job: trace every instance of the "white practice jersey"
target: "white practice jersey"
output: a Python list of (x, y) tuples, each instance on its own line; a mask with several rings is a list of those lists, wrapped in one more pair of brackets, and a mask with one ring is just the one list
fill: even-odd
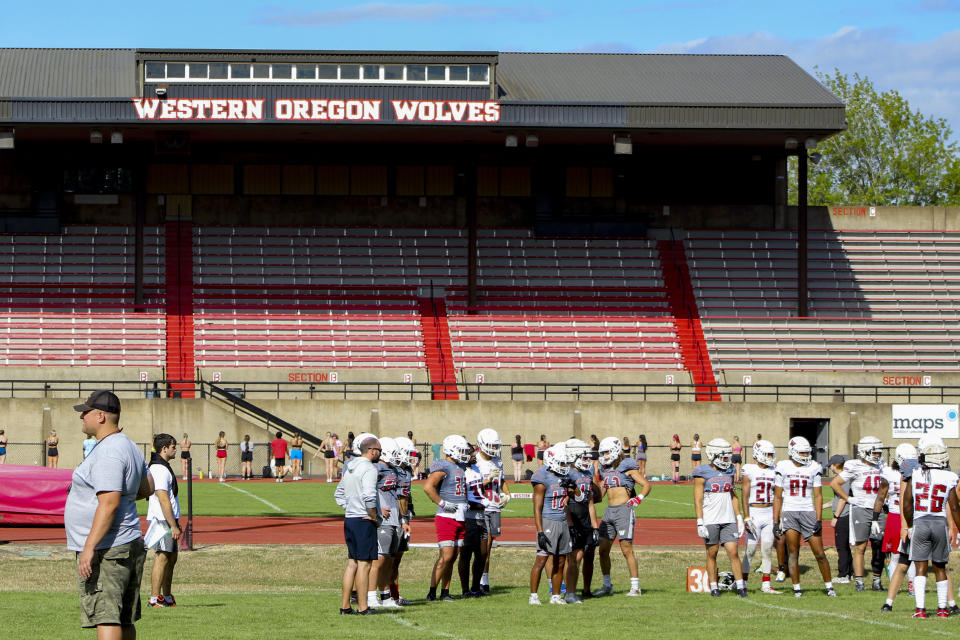
[(958, 477), (956, 473), (942, 469), (926, 469), (918, 468), (913, 471), (911, 479), (913, 498), (913, 514), (914, 520), (923, 517), (946, 517), (946, 503), (951, 491), (955, 490), (958, 483)]
[(749, 478), (750, 482), (750, 491), (748, 496), (746, 496), (746, 501), (751, 504), (772, 504), (774, 499), (774, 490), (776, 479), (775, 469), (773, 467), (761, 468), (758, 464), (744, 464), (741, 470), (741, 475)]
[(782, 460), (776, 464), (775, 469), (776, 477), (775, 486), (782, 489), (782, 512), (814, 511), (813, 496), (813, 489), (821, 487), (822, 466), (818, 463), (811, 460), (807, 465), (798, 467), (792, 460)]
[(901, 472), (886, 465), (883, 470), (883, 477), (888, 481), (888, 491), (886, 503), (889, 514), (900, 514), (900, 498), (899, 496), (901, 484)]
[(850, 483), (850, 504), (865, 509), (873, 509), (884, 476), (882, 467), (869, 464), (859, 459), (852, 459), (845, 462), (840, 475), (845, 481)]
[(502, 509), (499, 504), (499, 498), (503, 485), (504, 478), (502, 461), (499, 456), (486, 460), (482, 459), (478, 454), (476, 464), (479, 471), (483, 476), (483, 487), (484, 497), (494, 503), (485, 509), (486, 512), (498, 512)]

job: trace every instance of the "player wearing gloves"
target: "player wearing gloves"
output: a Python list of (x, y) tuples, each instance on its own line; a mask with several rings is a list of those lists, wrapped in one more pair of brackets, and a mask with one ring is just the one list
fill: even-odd
[(440, 600), (452, 601), (449, 591), (453, 567), (465, 535), (465, 514), (467, 507), (465, 489), (465, 469), (471, 455), (470, 447), (463, 436), (454, 434), (446, 436), (441, 445), (444, 458), (433, 462), (427, 479), (424, 485), (424, 492), (437, 506), (435, 517), (435, 525), (439, 554), (432, 573), (430, 589), (427, 596), (428, 601), (437, 601), (436, 588), (441, 583)]
[[(607, 505), (599, 527), (599, 552), (601, 569), (603, 574), (603, 587), (593, 592), (594, 596), (612, 595), (613, 591), (610, 575), (610, 553), (613, 541), (619, 536), (620, 547), (628, 565), (631, 586), (627, 596), (640, 596), (638, 564), (633, 552), (633, 542), (635, 522), (633, 507), (639, 505), (651, 490), (651, 485), (640, 473), (636, 460), (625, 457), (620, 439), (610, 436), (600, 442), (598, 451), (600, 470), (601, 499), (606, 495)], [(640, 493), (635, 492), (635, 485), (640, 485)]]
[[(864, 556), (867, 543), (872, 539), (881, 540), (884, 522), (882, 509), (883, 503), (877, 500), (878, 494), (882, 492), (886, 495), (888, 483), (883, 474), (882, 453), (882, 443), (877, 437), (868, 436), (861, 438), (857, 446), (858, 459), (846, 461), (841, 472), (831, 481), (831, 487), (836, 495), (850, 504), (849, 515), (850, 544), (853, 548), (853, 565), (856, 591), (861, 592), (865, 590), (864, 580), (865, 568)], [(875, 590), (879, 590), (879, 571), (875, 571)], [(850, 482), (850, 495), (842, 489), (845, 482)], [(875, 565), (878, 554), (874, 553)], [(879, 567), (882, 572), (882, 559)]]
[(378, 548), (378, 557), (371, 565), (369, 590), (367, 596), (369, 608), (397, 608), (401, 606), (391, 597), (388, 586), (392, 572), (393, 558), (398, 551), (401, 537), (399, 498), (399, 483), (397, 467), (400, 461), (400, 454), (395, 439), (383, 436), (380, 440), (381, 452), (377, 465), (377, 488), (381, 515), (381, 519), (377, 534)]
[(468, 508), (465, 514), (465, 535), (458, 562), (458, 568), (463, 598), (478, 597), (485, 595), (481, 590), (480, 581), (484, 569), (486, 557), (486, 543), (489, 535), (484, 510), (493, 503), (484, 495), (484, 478), (477, 464), (477, 451), (473, 448), (470, 460), (465, 471), (465, 484)]
[(909, 556), (910, 541), (907, 528), (903, 526), (903, 519), (901, 506), (904, 492), (912, 477), (913, 470), (919, 466), (917, 450), (912, 444), (905, 443), (896, 447), (892, 469), (893, 473), (884, 473), (888, 480), (888, 503), (890, 510), (887, 520), (887, 530), (884, 537), (884, 547), (889, 546), (893, 553), (891, 557), (891, 566), (895, 566), (890, 577), (887, 598), (880, 611), (892, 611), (892, 607), (905, 575), (910, 571), (915, 571)]
[(696, 467), (693, 472), (694, 482), (694, 501), (698, 535), (704, 539), (706, 550), (707, 568), (712, 596), (719, 597), (717, 556), (721, 543), (730, 559), (737, 594), (743, 598), (748, 597), (738, 550), (738, 540), (744, 534), (745, 522), (740, 512), (739, 500), (735, 498), (736, 494), (732, 462), (733, 453), (730, 443), (720, 438), (715, 438), (706, 445), (705, 453), (708, 463)]
[(396, 553), (393, 557), (393, 564), (390, 579), (389, 589), (390, 595), (397, 604), (404, 606), (411, 604), (400, 596), (398, 583), (400, 563), (405, 552), (409, 549), (410, 529), (410, 520), (413, 515), (411, 490), (413, 473), (412, 469), (416, 462), (414, 458), (415, 447), (412, 441), (405, 437), (396, 437), (395, 441), (398, 449), (399, 462), (396, 466), (397, 470), (398, 486), (397, 490), (399, 510), (398, 514), (401, 527), (401, 539)]
[(485, 542), (485, 564), (480, 581), (481, 591), (485, 594), (489, 593), (489, 570), (493, 541), (501, 535), (501, 509), (511, 499), (509, 490), (505, 483), (502, 460), (500, 456), (501, 442), (498, 433), (492, 429), (482, 429), (477, 436), (476, 466), (483, 477), (483, 488), (484, 496), (489, 502), (484, 511), (485, 526), (487, 535)]
[(745, 464), (741, 471), (741, 481), (747, 539), (746, 550), (742, 560), (742, 567), (745, 581), (749, 575), (752, 560), (759, 546), (761, 553), (762, 593), (779, 594), (771, 585), (772, 554), (775, 544), (773, 512), (773, 498), (776, 475), (773, 468), (776, 461), (776, 453), (774, 445), (766, 440), (759, 440), (753, 445), (752, 456), (756, 464)]
[(926, 618), (925, 592), (929, 562), (933, 564), (935, 573), (938, 608), (937, 617), (949, 617), (948, 600), (951, 594), (946, 569), (950, 548), (947, 531), (947, 507), (955, 525), (960, 529), (960, 506), (957, 495), (958, 475), (948, 470), (949, 454), (941, 439), (934, 436), (923, 436), (918, 449), (920, 468), (914, 469), (910, 481), (906, 486), (901, 504), (904, 519), (910, 530), (910, 558), (916, 565), (917, 576), (914, 580), (914, 593), (916, 601), (916, 610), (913, 617)]
[[(577, 439), (566, 440), (567, 461), (570, 466), (568, 475), (576, 484), (577, 489), (568, 503), (568, 509), (572, 521), (571, 532), (573, 552), (568, 558), (565, 579), (566, 589), (565, 602), (572, 604), (580, 604), (584, 598), (593, 597), (590, 592), (593, 570), (595, 549), (599, 541), (599, 524), (594, 502), (594, 496), (598, 496), (600, 491), (593, 476), (593, 455), (591, 447), (585, 442)], [(579, 566), (582, 562), (584, 579), (582, 596), (578, 596), (576, 591), (579, 571)]]
[(546, 449), (543, 456), (544, 465), (532, 476), (534, 517), (537, 533), (537, 554), (531, 571), (529, 605), (541, 605), (538, 593), (541, 574), (548, 558), (552, 558), (552, 571), (550, 576), (551, 590), (550, 604), (566, 605), (561, 590), (566, 559), (572, 550), (570, 531), (570, 517), (567, 511), (567, 502), (570, 494), (575, 492), (575, 482), (567, 476), (569, 468), (565, 444), (560, 442)]
[(817, 561), (825, 585), (826, 595), (836, 597), (831, 578), (830, 567), (823, 549), (821, 515), (823, 503), (821, 474), (822, 466), (811, 458), (812, 447), (805, 438), (797, 436), (788, 441), (788, 455), (790, 459), (781, 461), (775, 465), (776, 478), (774, 502), (774, 520), (781, 532), (785, 532), (788, 549), (788, 564), (795, 597), (800, 598), (802, 594), (798, 561), (801, 538), (807, 541)]

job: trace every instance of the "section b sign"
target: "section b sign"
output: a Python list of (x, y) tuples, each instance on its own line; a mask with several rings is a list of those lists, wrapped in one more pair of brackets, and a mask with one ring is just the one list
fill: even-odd
[(916, 439), (925, 434), (933, 434), (945, 439), (960, 437), (960, 429), (958, 425), (958, 405), (909, 404), (911, 405), (892, 405), (892, 438), (905, 438)]

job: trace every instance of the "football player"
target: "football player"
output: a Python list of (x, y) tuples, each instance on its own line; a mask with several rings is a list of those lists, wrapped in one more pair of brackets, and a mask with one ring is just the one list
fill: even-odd
[(776, 461), (776, 451), (774, 445), (766, 440), (759, 440), (753, 444), (752, 456), (755, 463), (743, 465), (741, 472), (741, 483), (743, 502), (743, 513), (747, 536), (746, 550), (742, 562), (744, 580), (748, 577), (752, 560), (759, 546), (761, 553), (762, 593), (779, 594), (771, 585), (772, 554), (775, 545), (773, 511), (773, 500), (776, 475), (773, 468)]
[(430, 588), (427, 597), (428, 602), (438, 600), (436, 593), (437, 585), (441, 586), (440, 601), (453, 601), (454, 599), (449, 593), (452, 571), (465, 535), (465, 514), (467, 507), (465, 488), (465, 470), (471, 454), (470, 448), (465, 438), (460, 435), (452, 434), (443, 439), (441, 449), (445, 458), (435, 460), (431, 465), (429, 474), (424, 486), (424, 492), (437, 506), (434, 522), (439, 550), (439, 555), (432, 572)]
[[(603, 587), (593, 592), (593, 596), (605, 596), (613, 593), (610, 571), (610, 553), (613, 541), (619, 536), (620, 548), (626, 560), (630, 575), (630, 589), (626, 596), (640, 596), (638, 564), (633, 552), (633, 541), (635, 522), (633, 507), (639, 505), (651, 490), (651, 485), (640, 473), (636, 460), (624, 456), (620, 439), (608, 436), (600, 442), (598, 452), (600, 467), (601, 492), (607, 499), (607, 506), (599, 526), (599, 552), (601, 569), (603, 574)], [(640, 494), (635, 493), (635, 485), (640, 485)]]
[[(883, 473), (882, 452), (882, 443), (878, 438), (871, 436), (862, 437), (857, 445), (858, 459), (852, 459), (845, 462), (841, 471), (831, 482), (831, 487), (838, 498), (849, 503), (849, 522), (850, 544), (853, 548), (853, 561), (855, 588), (857, 592), (864, 592), (865, 552), (868, 541), (872, 538), (880, 538), (883, 528), (881, 504), (877, 505), (878, 494), (882, 491), (886, 494), (887, 481)], [(879, 590), (879, 573), (875, 571), (875, 590)], [(851, 490), (849, 494), (843, 489), (844, 482), (849, 482)], [(882, 571), (882, 560), (879, 569)]]
[[(913, 470), (919, 465), (916, 448), (907, 442), (898, 446), (895, 451), (892, 473), (884, 472), (888, 482), (889, 512), (883, 546), (892, 550), (891, 566), (896, 565), (891, 574), (887, 598), (880, 611), (892, 611), (893, 603), (901, 585), (903, 578), (911, 569), (916, 571), (909, 557), (909, 542), (908, 529), (903, 526), (901, 503), (906, 486), (911, 481)], [(883, 496), (878, 494), (878, 500)]]
[(551, 593), (550, 604), (567, 605), (561, 593), (566, 558), (572, 551), (570, 532), (570, 516), (567, 510), (567, 503), (571, 489), (575, 489), (575, 483), (568, 475), (568, 466), (565, 443), (558, 443), (544, 450), (544, 465), (532, 476), (534, 517), (537, 534), (537, 554), (531, 571), (529, 605), (540, 605), (538, 591), (541, 574), (548, 558), (552, 558), (552, 569), (550, 573)]
[(928, 563), (933, 563), (936, 580), (938, 617), (949, 617), (948, 600), (951, 596), (946, 570), (951, 545), (947, 537), (947, 504), (954, 523), (960, 529), (960, 506), (957, 495), (958, 475), (948, 470), (949, 454), (946, 447), (938, 437), (925, 436), (918, 448), (919, 468), (913, 470), (910, 481), (906, 486), (901, 504), (902, 513), (907, 526), (911, 528), (910, 558), (916, 565), (917, 575), (914, 580), (914, 593), (916, 601), (916, 609), (913, 617), (926, 618), (925, 597)]
[(710, 582), (711, 596), (720, 597), (718, 582), (717, 556), (721, 543), (730, 559), (737, 594), (743, 598), (748, 597), (738, 550), (738, 539), (744, 534), (745, 522), (740, 512), (739, 500), (735, 498), (735, 489), (732, 448), (729, 442), (721, 438), (714, 438), (705, 446), (705, 453), (708, 464), (699, 465), (693, 470), (694, 486), (694, 503), (698, 535), (704, 539), (706, 550), (707, 570)]
[(484, 480), (483, 490), (484, 496), (489, 502), (484, 511), (486, 533), (485, 564), (480, 581), (481, 592), (490, 593), (489, 578), (490, 559), (494, 540), (501, 535), (501, 509), (511, 498), (509, 489), (506, 485), (503, 464), (500, 456), (501, 442), (498, 433), (492, 429), (483, 429), (477, 435), (477, 445), (476, 464)]
[[(378, 558), (372, 563), (370, 577), (370, 590), (367, 595), (369, 608), (397, 608), (401, 606), (391, 597), (388, 586), (392, 572), (393, 558), (398, 550), (401, 537), (398, 476), (397, 467), (400, 461), (400, 452), (394, 439), (389, 437), (379, 438), (381, 445), (381, 457), (377, 465), (377, 487), (382, 519), (378, 529)], [(382, 598), (378, 600), (378, 591)]]
[(826, 594), (831, 597), (837, 596), (832, 583), (829, 564), (823, 549), (821, 515), (823, 506), (821, 466), (811, 458), (812, 447), (805, 438), (797, 436), (788, 441), (788, 460), (779, 461), (775, 467), (776, 478), (774, 500), (774, 519), (781, 533), (785, 533), (788, 551), (788, 565), (795, 597), (800, 598), (802, 594), (798, 561), (801, 538), (808, 542), (818, 564), (824, 583)]
[(416, 462), (414, 457), (415, 447), (412, 441), (405, 437), (396, 437), (395, 441), (400, 453), (400, 462), (397, 466), (399, 515), (401, 526), (401, 538), (397, 552), (394, 556), (389, 588), (391, 596), (397, 604), (405, 606), (411, 603), (400, 596), (398, 584), (400, 562), (405, 552), (409, 549), (410, 529), (410, 521), (413, 515), (412, 497), (411, 490), (413, 474), (412, 470)]
[[(568, 477), (574, 480), (577, 488), (572, 499), (568, 501), (568, 509), (572, 521), (571, 532), (573, 553), (568, 557), (565, 581), (566, 588), (565, 601), (571, 604), (581, 604), (584, 598), (592, 597), (590, 591), (593, 569), (595, 549), (599, 541), (599, 524), (594, 502), (594, 497), (600, 492), (593, 475), (592, 449), (587, 443), (577, 439), (571, 439), (565, 442), (569, 467)], [(584, 581), (582, 596), (578, 596), (576, 591), (579, 571), (579, 565), (583, 564)]]

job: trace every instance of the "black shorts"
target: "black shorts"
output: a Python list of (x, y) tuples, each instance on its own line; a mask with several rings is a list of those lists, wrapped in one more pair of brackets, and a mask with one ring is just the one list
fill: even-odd
[(324, 453), (324, 458), (328, 459), (332, 459), (335, 458), (335, 453), (331, 450), (325, 450)]
[(543, 460), (543, 455), (544, 451), (540, 450), (539, 449), (536, 453), (536, 458), (539, 460)]
[(181, 451), (180, 455), (181, 459), (190, 459), (191, 455), (190, 451)]
[(672, 453), (670, 457), (671, 461), (674, 461), (679, 462), (680, 460), (680, 454), (678, 453)]
[(742, 455), (738, 453), (734, 453), (733, 455), (732, 453), (731, 463), (734, 464), (742, 464)]
[(275, 466), (277, 467), (281, 467), (285, 466), (285, 458), (281, 457), (279, 458), (275, 458)]
[(253, 460), (253, 452), (251, 451), (244, 451), (242, 452), (241, 453), (241, 462), (252, 462)]
[(349, 558), (360, 561), (371, 561), (377, 559), (378, 553), (377, 526), (373, 521), (366, 518), (351, 517), (344, 519), (344, 534)]
[(695, 462), (698, 462), (702, 460), (702, 458), (701, 454), (697, 453), (695, 454), (691, 454), (691, 460)]

